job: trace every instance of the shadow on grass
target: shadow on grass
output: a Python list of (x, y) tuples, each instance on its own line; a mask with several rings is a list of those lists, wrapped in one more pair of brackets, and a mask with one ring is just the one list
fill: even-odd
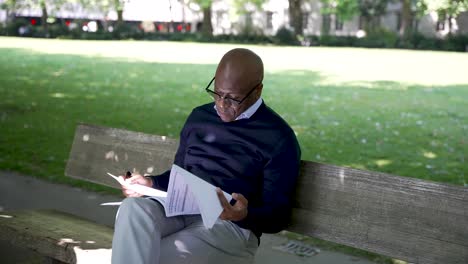
[[(82, 122), (176, 137), (192, 107), (211, 101), (203, 89), (214, 74), (217, 65), (172, 64), (129, 61), (125, 59), (97, 58), (74, 55), (54, 55), (38, 53), (20, 49), (1, 49), (1, 84), (0, 121), (3, 128), (1, 132), (0, 167), (61, 179), (77, 122)], [(468, 104), (464, 98), (468, 98), (467, 86), (420, 86), (388, 81), (362, 82), (334, 85), (324, 81), (327, 77), (319, 72), (300, 70), (266, 72), (263, 97), (267, 103), (287, 120), (296, 132), (302, 147), (304, 159), (463, 185), (467, 183), (468, 168), (463, 166), (468, 142)]]

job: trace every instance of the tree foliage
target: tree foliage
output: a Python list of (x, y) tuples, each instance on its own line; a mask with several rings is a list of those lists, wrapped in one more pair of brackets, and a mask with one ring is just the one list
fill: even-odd
[(352, 19), (354, 17), (359, 14), (359, 5), (358, 1), (354, 0), (321, 0), (322, 6), (321, 13), (324, 14), (333, 14), (337, 16), (340, 20), (344, 21), (348, 21)]

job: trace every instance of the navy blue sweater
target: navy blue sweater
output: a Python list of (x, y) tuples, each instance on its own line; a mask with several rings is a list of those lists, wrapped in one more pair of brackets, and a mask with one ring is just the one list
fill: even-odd
[[(234, 192), (243, 194), (248, 200), (248, 216), (243, 220), (234, 223), (243, 228), (249, 229), (259, 237), (263, 233), (276, 233), (285, 228), (289, 220), (291, 205), (291, 198), (299, 171), (300, 159), (300, 148), (294, 133), (287, 123), (277, 114), (263, 103), (251, 118), (228, 122), (223, 122), (217, 114), (214, 108), (214, 103), (210, 103), (195, 108), (189, 116), (180, 134), (180, 144), (176, 154), (174, 163), (216, 186), (230, 194)], [(167, 190), (170, 170), (161, 175), (153, 177), (154, 188)]]

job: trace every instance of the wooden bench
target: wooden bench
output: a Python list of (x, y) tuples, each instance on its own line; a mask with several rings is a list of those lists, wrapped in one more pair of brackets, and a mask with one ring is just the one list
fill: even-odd
[[(353, 247), (366, 250), (413, 263), (468, 263), (468, 189), (464, 187), (349, 168), (304, 161), (301, 166), (301, 174), (297, 185), (292, 219), (288, 230), (294, 232)], [(77, 128), (66, 170), (68, 176), (109, 186), (119, 188), (115, 181), (106, 175), (106, 171), (116, 173), (135, 169), (143, 173), (157, 174), (169, 168), (172, 162), (178, 144), (176, 140), (165, 137), (112, 128), (81, 124)], [(0, 219), (0, 236), (16, 244), (26, 246), (58, 261), (69, 263), (76, 263), (99, 250), (110, 250), (112, 230), (72, 216), (52, 211), (23, 212), (3, 213)], [(40, 225), (41, 222), (54, 223), (51, 225)]]

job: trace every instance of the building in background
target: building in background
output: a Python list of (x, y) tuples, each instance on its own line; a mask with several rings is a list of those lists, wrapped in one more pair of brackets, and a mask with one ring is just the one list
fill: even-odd
[[(244, 6), (239, 6), (235, 0), (213, 0), (211, 8), (211, 21), (214, 35), (225, 34), (256, 34), (275, 35), (278, 30), (283, 27), (289, 28), (289, 0), (267, 0), (259, 7), (247, 2)], [(155, 31), (170, 32), (194, 32), (199, 31), (203, 20), (203, 13), (201, 7), (189, 0), (125, 0), (122, 17), (128, 23), (137, 24), (141, 29), (151, 32)], [(357, 16), (348, 21), (342, 21), (334, 15), (324, 16), (321, 12), (321, 0), (304, 0), (302, 6), (302, 19), (304, 35), (321, 35), (323, 23), (329, 23), (329, 34), (340, 36), (360, 36), (363, 32), (362, 18)], [(117, 21), (118, 13), (114, 10), (105, 11), (94, 8), (85, 8), (75, 1), (65, 2), (60, 8), (50, 7), (48, 11), (51, 23), (55, 19), (69, 19), (68, 26), (75, 20), (99, 21), (99, 25), (108, 30), (112, 29), (111, 22)], [(419, 32), (427, 36), (445, 37), (449, 32), (448, 18), (438, 16), (436, 12), (432, 12), (413, 22), (413, 27)], [(388, 4), (386, 13), (379, 18), (380, 26), (390, 31), (398, 32), (401, 22), (401, 2)], [(468, 11), (452, 20), (452, 33), (468, 34)], [(22, 17), (30, 19), (41, 19), (42, 12), (40, 8), (24, 7), (14, 11), (16, 17)], [(5, 10), (0, 10), (0, 21), (6, 21), (8, 15)], [(77, 25), (88, 30), (92, 29), (84, 25)], [(6, 0), (0, 0), (0, 5), (6, 2)]]

